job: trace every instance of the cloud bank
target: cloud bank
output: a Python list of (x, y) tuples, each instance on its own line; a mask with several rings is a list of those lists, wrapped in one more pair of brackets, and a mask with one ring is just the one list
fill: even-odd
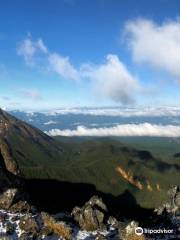
[(169, 117), (173, 117), (180, 116), (180, 107), (148, 107), (130, 108), (126, 107), (126, 108), (113, 107), (109, 108), (92, 108), (85, 107), (83, 108), (63, 108), (54, 110), (46, 111), (42, 111), (40, 112), (48, 116), (54, 116), (70, 114), (75, 114), (73, 115), (80, 114), (84, 115), (101, 116), (108, 116), (117, 117), (115, 116), (124, 117), (164, 117), (162, 116)]
[(161, 24), (157, 24), (151, 20), (143, 19), (135, 19), (137, 20), (127, 22), (125, 26), (125, 31), (130, 50), (132, 51), (133, 58), (136, 62), (141, 63), (147, 63), (155, 67), (165, 71), (172, 75), (176, 77), (180, 77), (180, 19), (173, 21), (168, 21)]
[(51, 136), (69, 136), (67, 137), (76, 136), (96, 136), (100, 137), (113, 136), (140, 136), (161, 137), (180, 137), (180, 126), (168, 125), (160, 125), (145, 123), (141, 123), (143, 124), (126, 124), (118, 125), (113, 127), (105, 128), (87, 128), (84, 126), (79, 126), (74, 130), (68, 130), (70, 129), (63, 130), (57, 129), (53, 129), (47, 132), (46, 133)]

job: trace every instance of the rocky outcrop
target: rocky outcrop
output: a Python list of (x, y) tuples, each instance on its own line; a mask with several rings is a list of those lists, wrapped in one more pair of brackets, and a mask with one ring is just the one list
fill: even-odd
[(144, 234), (140, 235), (138, 235), (136, 234), (136, 230), (139, 226), (139, 223), (134, 221), (132, 221), (126, 224), (122, 224), (122, 222), (119, 226), (118, 231), (118, 239), (121, 240), (145, 240), (146, 238)]
[(34, 237), (37, 237), (39, 235), (40, 231), (40, 225), (38, 221), (38, 218), (35, 217), (31, 214), (27, 214), (23, 216), (20, 219), (19, 226), (21, 230), (21, 231), (25, 232)]
[[(75, 207), (72, 212), (72, 214), (65, 213), (57, 214), (53, 216), (44, 212), (39, 212), (35, 209), (31, 208), (27, 209), (26, 207), (26, 203), (22, 201), (16, 203), (16, 205), (12, 204), (17, 192), (15, 189), (6, 192), (6, 206), (8, 206), (10, 210), (6, 211), (4, 210), (0, 210), (0, 230), (1, 236), (6, 236), (16, 240), (34, 239), (35, 240), (49, 240), (53, 239), (76, 240), (84, 239), (91, 240), (128, 240), (132, 239), (137, 240), (162, 239), (168, 239), (169, 236), (164, 234), (159, 235), (157, 239), (157, 234), (143, 233), (139, 235), (136, 234), (137, 228), (141, 227), (137, 221), (125, 221), (121, 222), (112, 216), (108, 216), (108, 210), (101, 198), (94, 196), (82, 207)], [(178, 236), (180, 226), (179, 203), (179, 187), (175, 186), (168, 191), (170, 200), (155, 210), (156, 214), (149, 220), (148, 225), (143, 227), (151, 229), (173, 229), (173, 236)], [(12, 212), (12, 206), (17, 207), (18, 209), (18, 204), (25, 207), (26, 211), (22, 211), (23, 207), (16, 212)]]
[(11, 150), (8, 145), (6, 141), (7, 134), (10, 128), (11, 118), (7, 113), (0, 109), (0, 148), (1, 162), (3, 158), (3, 160), (7, 170), (11, 173), (18, 176), (19, 172), (18, 166), (16, 162), (13, 158), (12, 155)]
[(82, 208), (78, 207), (75, 207), (72, 212), (72, 216), (73, 215), (75, 220), (83, 230), (92, 231), (105, 228), (105, 220), (107, 212), (107, 208), (106, 206), (99, 197), (95, 196), (93, 196), (89, 201), (85, 203), (85, 204)]
[(0, 138), (0, 149), (1, 161), (2, 159), (6, 167), (7, 171), (8, 171), (13, 174), (15, 175), (19, 175), (20, 177), (20, 171), (16, 162), (13, 158), (12, 155), (11, 150), (6, 142), (6, 140), (2, 138)]
[(159, 228), (163, 229), (170, 229), (172, 230), (172, 234), (174, 237), (175, 238), (180, 235), (180, 187), (178, 186), (173, 186), (169, 189), (168, 194), (168, 200), (156, 209), (155, 208), (155, 213), (157, 214), (154, 218), (154, 224), (156, 227), (156, 229), (159, 225)]
[(6, 210), (10, 208), (13, 204), (13, 203), (18, 196), (18, 189), (9, 189), (7, 190), (0, 195), (0, 208), (2, 209), (6, 209)]
[(180, 187), (178, 186), (173, 186), (168, 192), (169, 200), (156, 209), (155, 208), (155, 212), (159, 215), (161, 215), (165, 214), (171, 216), (180, 216)]
[(2, 210), (0, 210), (0, 237), (7, 237), (8, 239), (19, 240), (32, 240), (30, 239), (37, 240), (47, 239), (49, 240), (51, 239), (56, 240), (60, 239), (69, 240), (73, 239), (72, 236), (72, 229), (66, 222), (57, 220), (53, 217), (46, 213), (40, 213), (36, 211), (35, 213), (14, 213)]
[(25, 193), (20, 191), (19, 189), (15, 188), (10, 188), (4, 191), (4, 192), (0, 194), (0, 209), (7, 210), (14, 212), (28, 212), (32, 210), (33, 208), (33, 207), (29, 205), (27, 201), (26, 202), (27, 197)]

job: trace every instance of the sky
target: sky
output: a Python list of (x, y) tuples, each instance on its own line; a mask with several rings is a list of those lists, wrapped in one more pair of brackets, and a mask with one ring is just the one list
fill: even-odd
[(106, 106), (180, 106), (180, 1), (176, 0), (50, 0), (33, 0), (29, 1), (19, 0), (0, 1), (0, 107), (10, 109), (48, 109), (64, 107), (93, 106), (101, 107)]

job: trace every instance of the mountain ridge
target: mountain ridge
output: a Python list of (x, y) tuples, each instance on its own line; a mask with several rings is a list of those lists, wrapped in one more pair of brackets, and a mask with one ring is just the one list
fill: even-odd
[[(178, 173), (179, 165), (176, 166), (170, 163), (166, 163), (152, 155), (149, 151), (139, 150), (114, 140), (108, 139), (94, 139), (83, 142), (63, 142), (55, 140), (36, 128), (20, 120), (1, 110), (0, 113), (0, 124), (1, 128), (0, 139), (0, 151), (5, 163), (7, 170), (15, 175), (20, 176), (26, 179), (35, 179), (54, 180), (75, 183), (93, 184), (99, 191), (112, 194), (118, 196), (128, 189), (135, 197), (140, 205), (147, 207), (152, 207), (162, 201), (169, 186), (177, 183), (179, 177)], [(128, 175), (128, 179), (124, 178), (117, 171), (118, 166), (126, 172), (130, 172), (132, 176)], [(140, 190), (130, 182), (140, 183), (147, 187)], [(162, 191), (149, 191), (152, 186), (158, 185)]]

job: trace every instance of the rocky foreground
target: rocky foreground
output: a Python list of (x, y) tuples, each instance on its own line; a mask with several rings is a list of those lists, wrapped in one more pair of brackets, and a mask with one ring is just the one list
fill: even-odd
[(141, 234), (138, 222), (132, 221), (126, 221), (121, 222), (109, 215), (108, 210), (102, 199), (97, 196), (93, 196), (84, 206), (74, 208), (70, 214), (66, 212), (53, 215), (43, 212), (38, 212), (34, 207), (29, 205), (27, 201), (24, 200), (24, 196), (16, 189), (7, 189), (4, 193), (0, 195), (0, 239), (25, 240), (35, 239), (56, 240), (60, 239), (71, 240), (101, 240), (105, 239), (134, 240), (157, 239), (176, 239), (180, 238), (180, 189), (177, 185), (168, 190), (169, 200), (154, 211), (154, 215), (149, 220), (149, 225), (143, 227), (144, 233)]

